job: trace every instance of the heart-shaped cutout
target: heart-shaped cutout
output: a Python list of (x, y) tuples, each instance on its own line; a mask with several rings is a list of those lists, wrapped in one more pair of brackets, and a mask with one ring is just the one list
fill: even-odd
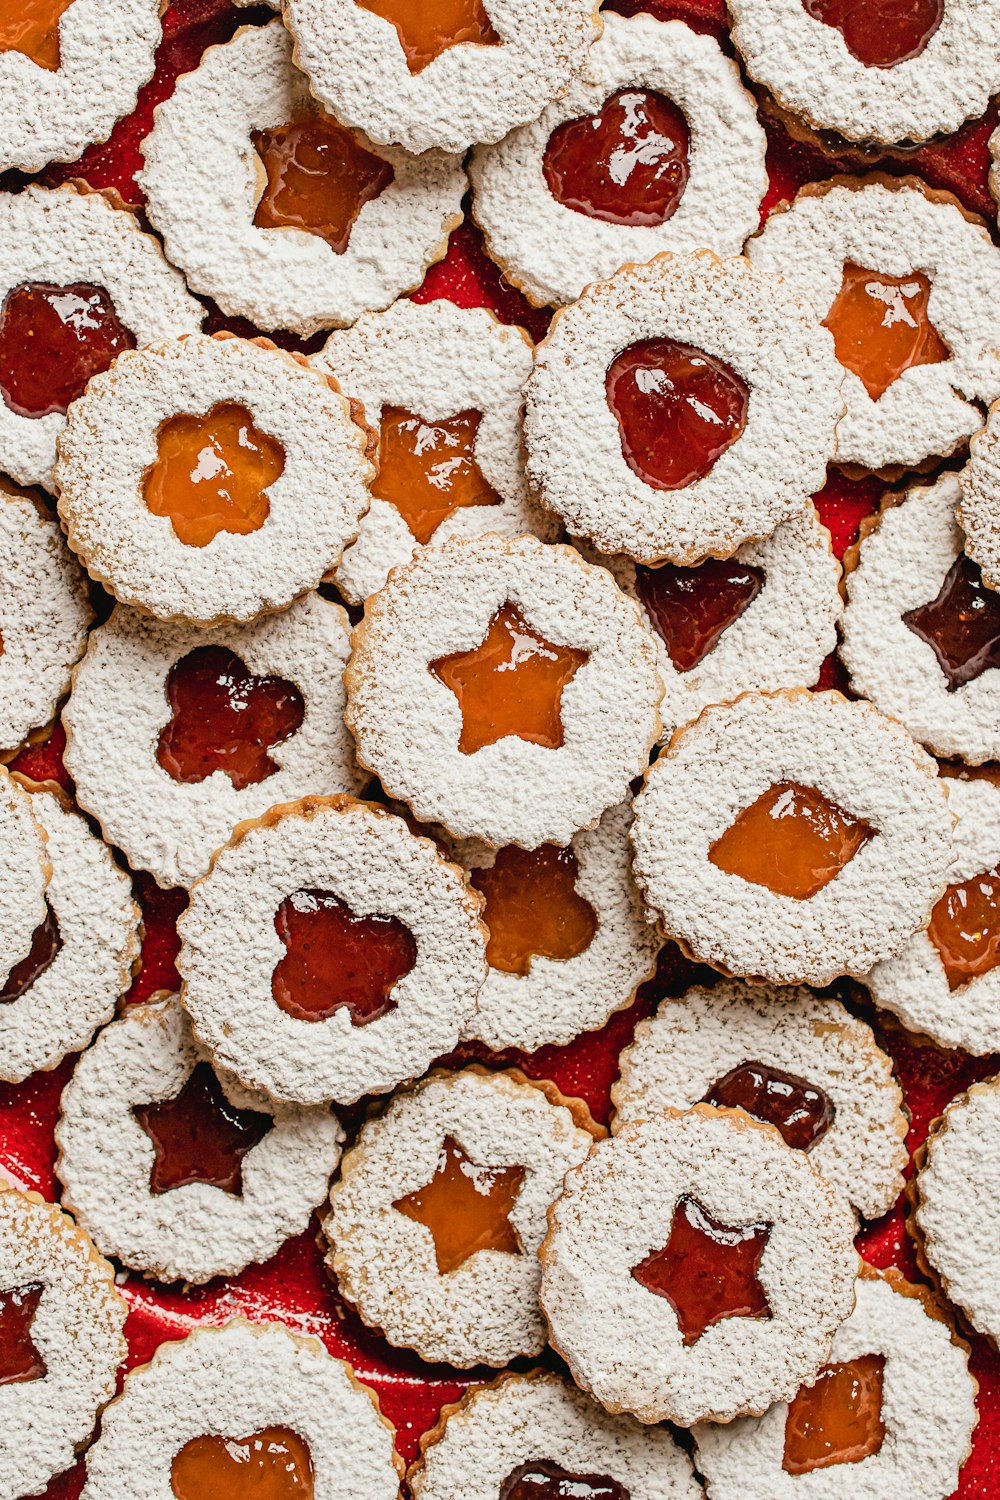
[(171, 1484), (176, 1500), (314, 1500), (313, 1468), (308, 1444), (290, 1428), (274, 1426), (262, 1429), (247, 1437), (231, 1438), (205, 1434), (191, 1439), (174, 1457), (171, 1467)]
[(653, 227), (668, 221), (677, 210), (688, 181), (689, 131), (685, 117), (675, 103), (659, 92), (631, 87), (611, 94), (598, 113), (566, 121), (556, 128), (546, 146), (542, 167), (548, 189), (559, 203), (585, 216), (621, 225)]
[(940, 25), (944, 12), (944, 0), (803, 0), (804, 8), (811, 17), (840, 31), (850, 54), (867, 66), (888, 68), (913, 59), (921, 54)]

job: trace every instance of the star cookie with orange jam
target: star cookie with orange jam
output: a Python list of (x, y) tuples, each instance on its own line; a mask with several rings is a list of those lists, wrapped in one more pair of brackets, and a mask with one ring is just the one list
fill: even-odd
[(383, 1093), (422, 1073), (434, 1058), (452, 1049), (471, 1014), (485, 974), (485, 931), (480, 920), (482, 898), (429, 838), (413, 834), (401, 817), (347, 796), (305, 797), (238, 826), (231, 842), (215, 855), (209, 873), (193, 886), (190, 905), (180, 921), (182, 998), (198, 1036), (218, 1066), (232, 1073), (246, 1086), (290, 1104), (352, 1103), (366, 1093)]
[(350, 1364), (330, 1356), (318, 1338), (300, 1335), (278, 1322), (252, 1323), (236, 1318), (219, 1328), (198, 1327), (181, 1340), (162, 1343), (149, 1363), (127, 1373), (121, 1394), (105, 1411), (100, 1438), (87, 1454), (86, 1500), (166, 1500), (240, 1500), (251, 1495), (274, 1500), (339, 1500), (351, 1494), (370, 1500), (397, 1500), (403, 1465), (394, 1448), (395, 1429), (381, 1414), (376, 1394), (356, 1379)]
[(913, 467), (956, 450), (982, 425), (980, 406), (1000, 393), (1000, 253), (981, 222), (972, 220), (953, 197), (932, 192), (917, 181), (874, 177), (807, 186), (785, 210), (772, 215), (746, 252), (755, 266), (781, 276), (792, 291), (811, 303), (834, 339), (837, 358), (844, 371), (843, 395), (847, 410), (837, 429), (836, 463), (870, 469)]
[(508, 278), (538, 304), (572, 302), (591, 281), (611, 275), (625, 261), (646, 262), (662, 250), (685, 251), (708, 247), (722, 254), (738, 254), (758, 226), (760, 204), (766, 190), (765, 138), (752, 96), (742, 86), (737, 68), (713, 37), (697, 33), (679, 21), (659, 22), (646, 13), (627, 18), (607, 12), (602, 36), (590, 51), (586, 69), (536, 121), (513, 132), (497, 146), (479, 148), (470, 167), (474, 188), (473, 212), (484, 233), (487, 247)]
[(72, 407), (58, 445), (59, 512), (71, 546), (89, 572), (119, 600), (158, 618), (200, 625), (247, 623), (261, 614), (285, 608), (337, 565), (369, 505), (371, 433), (359, 408), (345, 400), (333, 380), (265, 340), (195, 334), (122, 353)]
[(530, 1083), (522, 1074), (471, 1067), (454, 1074), (439, 1070), (394, 1096), (384, 1113), (366, 1122), (344, 1158), (323, 1229), (329, 1242), (328, 1265), (343, 1296), (393, 1344), (414, 1349), (423, 1358), (465, 1368), (479, 1363), (500, 1367), (518, 1355), (539, 1355), (547, 1339), (538, 1303), (538, 1249), (545, 1234), (547, 1210), (560, 1191), (564, 1173), (584, 1160), (599, 1130), (581, 1101), (565, 1099), (551, 1083)]
[(292, 60), (292, 42), (279, 20), (267, 26), (243, 28), (229, 43), (210, 48), (156, 112), (154, 128), (142, 144), (146, 163), (138, 178), (147, 196), (149, 219), (163, 235), (169, 258), (184, 271), (193, 290), (212, 296), (226, 314), (245, 317), (262, 329), (285, 328), (305, 337), (320, 329), (351, 324), (365, 310), (384, 307), (420, 283), (427, 267), (445, 254), (449, 233), (460, 221), (467, 182), (460, 159), (433, 152), (417, 158), (397, 149), (378, 148), (319, 109)]
[(157, 621), (120, 607), (91, 636), (87, 653), (74, 674), (72, 693), (62, 715), (67, 734), (65, 757), (81, 806), (99, 821), (109, 842), (122, 849), (133, 868), (148, 869), (162, 886), (188, 885), (207, 872), (212, 854), (228, 841), (237, 825), (277, 804), (311, 792), (360, 791), (363, 783), (344, 722), (343, 668), (349, 652), (349, 625), (344, 608), (312, 592), (284, 611), (241, 627), (221, 626), (211, 630)]
[(633, 1043), (620, 1055), (620, 1076), (612, 1089), (615, 1131), (634, 1120), (649, 1118), (665, 1109), (688, 1109), (701, 1102), (724, 1108), (739, 1108), (777, 1128), (788, 1145), (807, 1154), (811, 1167), (845, 1194), (861, 1216), (877, 1219), (891, 1208), (903, 1186), (903, 1171), (908, 1159), (902, 1097), (889, 1056), (879, 1048), (870, 1027), (854, 1017), (836, 1000), (818, 996), (809, 990), (723, 981), (711, 989), (696, 987), (677, 999), (663, 999), (655, 1016), (639, 1023)]
[(985, 427), (971, 440), (969, 461), (959, 475), (961, 499), (957, 517), (966, 534), (966, 553), (980, 570), (983, 581), (990, 590), (1000, 590), (1000, 401), (996, 401), (989, 410)]
[(7, 973), (30, 958), (38, 928), (45, 924), (47, 913), (47, 895), (53, 871), (52, 859), (47, 847), (48, 841), (31, 794), (4, 769), (0, 766), (0, 847), (5, 852), (0, 867), (0, 974)]
[(977, 1421), (977, 1382), (969, 1372), (969, 1348), (956, 1337), (935, 1297), (926, 1287), (908, 1283), (897, 1270), (880, 1273), (863, 1264), (857, 1283), (855, 1310), (835, 1335), (829, 1363), (788, 1402), (779, 1402), (761, 1417), (740, 1419), (725, 1427), (702, 1424), (694, 1429), (697, 1463), (714, 1500), (792, 1500), (807, 1491), (829, 1500), (852, 1500), (861, 1493), (869, 1500), (896, 1500), (901, 1495), (921, 1496), (921, 1500), (944, 1500), (955, 1491)]
[(668, 936), (676, 938), (691, 956), (735, 976), (781, 984), (825, 985), (841, 974), (863, 976), (878, 962), (897, 952), (928, 919), (948, 880), (953, 820), (935, 764), (901, 726), (866, 703), (849, 702), (836, 692), (813, 693), (800, 689), (774, 694), (745, 694), (734, 702), (707, 708), (696, 722), (679, 730), (651, 769), (636, 804), (631, 834), (637, 882)]
[(528, 384), (525, 429), (529, 479), (572, 534), (583, 536), (605, 553), (624, 553), (640, 562), (691, 565), (708, 556), (730, 557), (744, 542), (769, 536), (778, 524), (802, 512), (823, 481), (835, 448), (835, 426), (843, 410), (833, 339), (809, 306), (776, 277), (737, 257), (722, 259), (706, 250), (687, 255), (661, 254), (646, 265), (626, 265), (555, 315), (546, 338), (536, 349), (534, 374)]

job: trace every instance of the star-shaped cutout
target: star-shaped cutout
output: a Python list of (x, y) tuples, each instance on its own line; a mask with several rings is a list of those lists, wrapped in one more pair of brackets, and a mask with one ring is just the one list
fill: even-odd
[(415, 539), (423, 545), (430, 541), (440, 525), (459, 509), (502, 503), (483, 475), (475, 456), (475, 444), (482, 417), (479, 411), (469, 410), (432, 422), (399, 407), (384, 407), (380, 420), (378, 473), (371, 486), (372, 494), (395, 507)]
[(32, 1340), (31, 1329), (44, 1289), (43, 1283), (33, 1282), (0, 1293), (0, 1385), (33, 1381), (47, 1375), (46, 1363)]
[(390, 22), (395, 28), (411, 74), (416, 75), (450, 48), (461, 43), (472, 43), (491, 46), (499, 45), (502, 39), (495, 30), (482, 0), (356, 0), (360, 7)]
[(242, 1159), (265, 1137), (273, 1122), (269, 1114), (235, 1108), (226, 1097), (214, 1071), (208, 1063), (198, 1063), (174, 1099), (135, 1106), (132, 1114), (155, 1147), (155, 1156), (150, 1175), (150, 1190), (155, 1196), (195, 1182), (207, 1183), (235, 1196), (242, 1195)]
[(438, 1272), (443, 1275), (458, 1268), (479, 1250), (489, 1249), (520, 1255), (521, 1246), (510, 1216), (524, 1180), (524, 1166), (502, 1167), (481, 1166), (473, 1162), (456, 1139), (449, 1135), (444, 1139), (433, 1178), (427, 1185), (395, 1201), (393, 1207), (410, 1219), (425, 1226), (433, 1236)]

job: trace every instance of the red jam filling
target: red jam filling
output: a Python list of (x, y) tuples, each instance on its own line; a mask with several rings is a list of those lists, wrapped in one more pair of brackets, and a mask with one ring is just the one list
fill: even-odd
[(308, 1444), (296, 1433), (287, 1427), (272, 1426), (241, 1438), (202, 1435), (189, 1440), (174, 1457), (171, 1466), (171, 1487), (176, 1500), (314, 1500), (314, 1472)]
[(45, 1361), (35, 1346), (31, 1336), (31, 1327), (44, 1290), (43, 1283), (32, 1282), (0, 1293), (0, 1385), (33, 1381), (44, 1377), (47, 1372)]
[(500, 848), (492, 866), (471, 870), (471, 884), (485, 896), (484, 920), (490, 932), (486, 958), (491, 968), (524, 976), (529, 973), (534, 956), (566, 961), (576, 957), (587, 949), (597, 929), (597, 917), (592, 905), (577, 893), (578, 861), (572, 849), (546, 844), (530, 852), (513, 845)]
[(34, 932), (29, 954), (11, 969), (0, 991), (0, 1003), (7, 1003), (18, 999), (49, 967), (61, 949), (62, 941), (57, 920), (50, 907), (46, 906), (45, 916)]
[(782, 1468), (790, 1474), (805, 1474), (817, 1469), (848, 1463), (856, 1463), (880, 1451), (885, 1437), (885, 1427), (882, 1416), (884, 1356), (869, 1354), (847, 1362), (825, 1366), (812, 1385), (802, 1388), (787, 1408)]
[(757, 1061), (748, 1061), (729, 1071), (715, 1082), (705, 1097), (705, 1102), (723, 1108), (741, 1108), (755, 1118), (774, 1125), (791, 1148), (807, 1151), (823, 1137), (834, 1121), (835, 1107), (825, 1091), (796, 1076)]
[(761, 568), (731, 560), (709, 559), (695, 567), (680, 567), (669, 564), (653, 568), (636, 565), (636, 587), (648, 617), (664, 642), (674, 667), (680, 672), (690, 671), (709, 654), (725, 631), (744, 613), (765, 584), (765, 573)]
[(927, 276), (918, 271), (899, 277), (871, 271), (850, 262), (844, 268), (842, 285), (823, 324), (833, 333), (836, 355), (841, 364), (860, 378), (872, 399), (877, 401), (904, 371), (915, 366), (944, 362), (951, 354), (929, 319), (928, 307), (931, 285)]
[(72, 0), (0, 0), (0, 52), (16, 51), (26, 56), (46, 71), (56, 71), (60, 65), (59, 24), (62, 16), (72, 3)]
[(322, 114), (270, 129), (253, 131), (250, 138), (268, 179), (254, 216), (254, 225), (263, 228), (295, 228), (321, 237), (338, 256), (346, 251), (354, 224), (365, 204), (379, 196), (394, 180), (394, 170), (384, 159), (360, 144), (349, 130)]
[(866, 66), (890, 68), (919, 56), (940, 26), (944, 13), (945, 0), (803, 0), (804, 9), (812, 18), (839, 30), (851, 55)]
[(709, 847), (708, 858), (718, 869), (796, 900), (808, 900), (834, 879), (876, 832), (813, 788), (785, 781), (776, 783), (739, 814), (734, 823)]
[(237, 1197), (242, 1193), (242, 1164), (244, 1156), (261, 1142), (273, 1124), (269, 1114), (236, 1108), (227, 1099), (212, 1067), (206, 1061), (195, 1066), (178, 1095), (171, 1099), (133, 1107), (133, 1116), (154, 1145), (154, 1160), (150, 1175), (150, 1192), (156, 1196), (195, 1182), (207, 1183)]
[(903, 621), (918, 637), (930, 645), (946, 678), (946, 690), (953, 692), (991, 668), (1000, 666), (1000, 596), (984, 586), (978, 566), (962, 552), (951, 566), (936, 599), (902, 614)]
[(385, 407), (380, 421), (378, 474), (370, 486), (373, 495), (396, 507), (417, 542), (427, 544), (443, 521), (461, 508), (501, 504), (500, 497), (483, 477), (473, 453), (482, 414), (472, 409), (432, 423), (402, 408)]
[(135, 347), (136, 339), (119, 317), (105, 288), (87, 283), (63, 285), (29, 281), (10, 290), (0, 310), (0, 392), (8, 408), (21, 417), (40, 418), (55, 413), (64, 414), (70, 404), (82, 394), (90, 378), (105, 371), (120, 352)]
[(272, 974), (272, 995), (279, 1008), (302, 1021), (317, 1022), (328, 1019), (339, 1009), (346, 1006), (353, 1026), (370, 1024), (396, 1008), (392, 993), (395, 984), (415, 967), (418, 947), (410, 930), (395, 916), (357, 915), (331, 892), (315, 889), (300, 889), (284, 899), (275, 916), (275, 928), (287, 951)]
[(928, 927), (928, 936), (940, 956), (950, 990), (954, 991), (977, 977), (994, 969), (1000, 962), (1000, 868), (977, 875), (963, 882), (950, 885), (934, 907)]
[(472, 1161), (454, 1137), (446, 1135), (432, 1180), (425, 1186), (395, 1201), (393, 1207), (410, 1219), (425, 1226), (433, 1236), (438, 1273), (443, 1275), (458, 1268), (479, 1250), (492, 1250), (521, 1255), (521, 1245), (510, 1217), (525, 1177), (524, 1166), (500, 1167), (482, 1166)]
[(622, 1484), (608, 1476), (570, 1471), (552, 1460), (534, 1460), (520, 1465), (511, 1472), (501, 1484), (498, 1500), (630, 1500), (630, 1493)]
[(492, 24), (482, 0), (356, 0), (361, 7), (390, 22), (395, 28), (411, 74), (416, 75), (451, 47), (464, 43), (492, 46), (499, 45), (501, 41)]
[(689, 133), (684, 115), (672, 101), (658, 92), (630, 87), (611, 94), (597, 114), (569, 120), (558, 126), (548, 141), (543, 158), (543, 174), (555, 201), (588, 217), (626, 226), (655, 226), (668, 221), (676, 211), (687, 185)]

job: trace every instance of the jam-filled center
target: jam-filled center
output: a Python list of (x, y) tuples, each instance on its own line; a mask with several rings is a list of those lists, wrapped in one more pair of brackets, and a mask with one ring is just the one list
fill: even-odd
[(510, 1217), (525, 1177), (525, 1167), (518, 1165), (505, 1167), (481, 1165), (473, 1161), (454, 1137), (447, 1135), (443, 1142), (433, 1177), (427, 1185), (394, 1201), (393, 1207), (408, 1218), (426, 1227), (433, 1237), (438, 1273), (444, 1275), (460, 1267), (478, 1250), (492, 1250), (521, 1255), (520, 1241)]
[(945, 0), (801, 0), (810, 17), (840, 30), (850, 55), (867, 66), (890, 68), (920, 55), (939, 27), (944, 15)]
[(873, 400), (878, 400), (902, 373), (912, 367), (943, 362), (950, 358), (950, 351), (930, 320), (928, 307), (931, 285), (929, 278), (918, 270), (899, 277), (872, 271), (850, 262), (844, 265), (843, 283), (823, 323), (833, 335), (837, 360), (859, 377)]
[(314, 1471), (308, 1445), (294, 1430), (281, 1426), (270, 1426), (240, 1439), (204, 1434), (189, 1440), (173, 1458), (171, 1466), (171, 1486), (176, 1500), (314, 1500)]
[(631, 1500), (630, 1493), (621, 1483), (607, 1475), (570, 1471), (552, 1460), (543, 1459), (529, 1461), (516, 1467), (501, 1483), (498, 1500)]
[(704, 1097), (704, 1102), (720, 1107), (741, 1108), (755, 1118), (774, 1125), (790, 1147), (807, 1151), (822, 1138), (833, 1123), (835, 1112), (833, 1102), (825, 1091), (792, 1074), (758, 1061), (747, 1061), (729, 1071), (714, 1083)]
[(592, 905), (577, 892), (578, 864), (574, 850), (547, 844), (529, 852), (511, 844), (499, 850), (492, 866), (471, 870), (471, 883), (485, 896), (484, 920), (490, 932), (486, 958), (491, 968), (523, 976), (529, 973), (534, 956), (567, 961), (586, 951), (597, 929), (597, 917)]
[(783, 780), (773, 785), (740, 813), (729, 828), (709, 847), (708, 858), (715, 867), (784, 896), (803, 901), (813, 897), (835, 878), (874, 835), (876, 831), (862, 819), (856, 818), (814, 788)]
[(8, 291), (0, 311), (0, 392), (7, 407), (21, 417), (36, 418), (65, 413), (70, 403), (79, 397), (92, 377), (105, 371), (121, 351), (136, 347), (136, 338), (121, 320), (106, 289), (86, 282), (63, 285), (27, 281)]
[(270, 1114), (237, 1108), (229, 1102), (212, 1067), (206, 1062), (196, 1064), (178, 1095), (171, 1099), (135, 1106), (131, 1112), (154, 1146), (154, 1159), (150, 1173), (150, 1192), (157, 1196), (192, 1183), (205, 1183), (237, 1197), (243, 1193), (243, 1158), (264, 1139), (273, 1124)]
[(447, 50), (462, 43), (471, 43), (483, 46), (501, 45), (501, 39), (493, 26), (483, 0), (355, 0), (361, 7), (390, 22), (395, 28), (411, 74), (418, 74)]
[(402, 408), (385, 407), (380, 422), (378, 474), (370, 487), (373, 495), (396, 507), (417, 542), (427, 544), (443, 521), (461, 508), (501, 504), (500, 497), (483, 477), (475, 457), (474, 448), (482, 414), (471, 409), (432, 423)]
[(709, 654), (726, 630), (739, 619), (759, 593), (765, 582), (765, 573), (761, 568), (734, 560), (709, 559), (693, 567), (680, 567), (669, 564), (654, 568), (636, 565), (636, 587), (650, 622), (663, 640), (674, 667), (680, 672), (690, 671)]
[(0, 1003), (8, 1003), (17, 999), (34, 984), (39, 977), (49, 968), (61, 949), (62, 941), (57, 919), (50, 906), (46, 905), (45, 916), (34, 932), (29, 953), (11, 969), (0, 991)]
[(0, 0), (0, 53), (14, 51), (23, 54), (47, 71), (56, 71), (60, 65), (59, 22), (74, 0)]
[(884, 1356), (869, 1354), (850, 1361), (830, 1365), (821, 1370), (815, 1382), (801, 1389), (787, 1408), (782, 1468), (790, 1474), (804, 1474), (818, 1469), (846, 1463), (855, 1463), (879, 1452), (885, 1437), (885, 1428), (882, 1415)]
[(295, 228), (321, 237), (338, 256), (346, 252), (352, 229), (364, 205), (379, 196), (394, 180), (394, 170), (388, 162), (359, 143), (350, 131), (323, 114), (252, 132), (251, 141), (261, 161), (267, 181), (253, 218), (257, 228)]
[(935, 600), (903, 613), (902, 618), (907, 627), (932, 648), (946, 680), (946, 691), (953, 692), (991, 668), (1000, 667), (1000, 596), (983, 584), (979, 567), (963, 552), (955, 559)]
[(272, 995), (280, 1009), (299, 1020), (317, 1022), (329, 1019), (338, 1009), (347, 1008), (352, 1026), (368, 1025), (396, 1008), (392, 992), (396, 983), (415, 967), (418, 947), (411, 931), (395, 916), (355, 914), (349, 906), (328, 890), (298, 889), (282, 901), (275, 916), (275, 928), (286, 951), (272, 973)]
[(45, 1286), (38, 1282), (30, 1282), (0, 1293), (0, 1385), (33, 1381), (44, 1377), (47, 1372), (46, 1364), (31, 1337), (32, 1326)]
[(611, 94), (597, 114), (568, 120), (557, 127), (546, 145), (542, 168), (549, 191), (559, 203), (586, 216), (626, 226), (655, 226), (670, 220), (679, 205), (688, 181), (689, 130), (684, 116), (675, 103), (659, 92), (629, 87)]
[(949, 886), (934, 907), (928, 927), (928, 936), (940, 957), (950, 990), (954, 991), (1000, 964), (1000, 866)]

